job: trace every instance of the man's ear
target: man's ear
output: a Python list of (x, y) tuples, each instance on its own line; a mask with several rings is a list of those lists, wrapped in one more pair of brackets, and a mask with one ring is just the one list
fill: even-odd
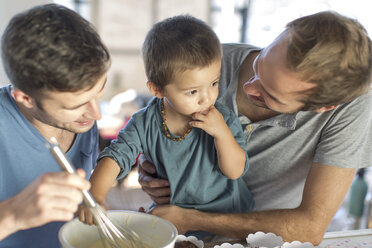
[(21, 90), (12, 88), (11, 94), (15, 101), (19, 104), (21, 104), (27, 108), (32, 108), (34, 106), (34, 102), (32, 98), (24, 92)]
[(321, 113), (335, 109), (338, 105), (332, 105), (330, 106), (322, 107), (315, 109), (316, 112)]
[(153, 82), (149, 81), (147, 82), (147, 86), (151, 94), (158, 98), (163, 98), (163, 93), (161, 89), (156, 86)]

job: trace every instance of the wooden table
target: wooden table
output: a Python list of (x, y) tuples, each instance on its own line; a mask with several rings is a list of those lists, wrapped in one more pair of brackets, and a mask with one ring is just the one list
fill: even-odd
[[(318, 248), (349, 247), (358, 247), (365, 248), (372, 247), (372, 229), (363, 229), (359, 230), (344, 231), (334, 232), (330, 232), (326, 233), (323, 240)], [(243, 246), (247, 247), (247, 244), (245, 240), (232, 240), (228, 241), (214, 242), (209, 242), (204, 244), (204, 248), (212, 248), (216, 245), (220, 245), (226, 242), (232, 244), (238, 243), (243, 245)]]

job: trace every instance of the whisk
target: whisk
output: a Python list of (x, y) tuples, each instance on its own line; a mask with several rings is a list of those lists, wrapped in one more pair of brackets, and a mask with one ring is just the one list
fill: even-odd
[[(96, 201), (89, 191), (85, 190), (82, 190), (83, 197), (85, 205), (89, 208), (98, 227), (98, 229), (105, 247), (116, 248), (144, 248), (145, 246), (143, 242), (140, 239), (137, 233), (130, 229), (114, 225), (110, 219), (106, 215), (104, 211), (100, 205)], [(75, 168), (69, 160), (61, 149), (56, 139), (52, 136), (51, 143), (46, 144), (49, 150), (62, 169), (72, 174), (76, 174)]]

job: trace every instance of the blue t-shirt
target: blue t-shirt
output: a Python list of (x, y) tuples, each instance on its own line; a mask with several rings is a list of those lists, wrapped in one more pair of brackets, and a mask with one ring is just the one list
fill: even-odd
[[(10, 94), (10, 86), (0, 88), (0, 195), (0, 201), (3, 201), (16, 195), (38, 177), (44, 173), (49, 172), (56, 172), (61, 170), (46, 147), (46, 140), (30, 123), (22, 114)], [(19, 231), (9, 236), (0, 242), (0, 247), (6, 247), (49, 248), (60, 247), (58, 239), (58, 231), (65, 222), (54, 222), (42, 226), (26, 230)], [(98, 148), (98, 134), (97, 127), (95, 124), (92, 129), (85, 133), (77, 135), (74, 142), (67, 155), (76, 168), (81, 168), (85, 170), (88, 179), (96, 163)]]
[[(116, 160), (122, 169), (119, 178), (128, 174), (138, 154), (143, 153), (155, 165), (159, 178), (165, 178), (169, 180), (171, 192), (170, 203), (183, 207), (213, 212), (247, 212), (253, 208), (253, 200), (246, 184), (242, 179), (232, 180), (223, 175), (218, 166), (217, 155), (214, 143), (214, 138), (201, 129), (193, 128), (186, 138), (180, 141), (175, 141), (168, 138), (164, 131), (160, 99), (155, 98), (148, 106), (134, 114), (124, 129), (120, 131), (117, 139), (99, 155), (99, 158), (108, 156)], [(238, 143), (244, 148), (245, 146), (244, 136), (239, 119), (232, 111), (217, 102), (214, 106), (220, 111)], [(246, 154), (246, 161), (245, 172), (248, 168), (248, 158)]]

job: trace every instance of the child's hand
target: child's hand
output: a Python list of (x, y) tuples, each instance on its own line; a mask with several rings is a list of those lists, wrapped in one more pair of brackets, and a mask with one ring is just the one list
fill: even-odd
[(86, 224), (91, 225), (95, 224), (93, 216), (91, 213), (91, 212), (87, 206), (83, 204), (81, 204), (78, 209), (77, 213), (77, 217), (78, 217), (80, 221)]
[(211, 106), (208, 111), (209, 112), (203, 113), (197, 113), (193, 114), (192, 119), (193, 117), (193, 121), (189, 122), (190, 126), (200, 128), (215, 138), (217, 138), (223, 136), (227, 132), (231, 132), (231, 131), (227, 125), (221, 113), (213, 106)]

